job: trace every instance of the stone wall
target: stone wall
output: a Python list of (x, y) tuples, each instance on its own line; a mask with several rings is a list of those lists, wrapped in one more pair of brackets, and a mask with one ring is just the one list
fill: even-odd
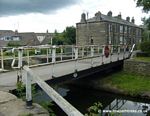
[(125, 60), (124, 63), (124, 71), (125, 71), (138, 74), (146, 75), (150, 76), (150, 62), (138, 61), (136, 61), (132, 59), (127, 59), (129, 60)]
[[(107, 39), (106, 32), (106, 27), (105, 22), (96, 22), (92, 23), (78, 23), (76, 27), (77, 28), (76, 31), (76, 44), (79, 45), (90, 45), (92, 44), (97, 45), (106, 44), (106, 37)], [(93, 39), (93, 43), (91, 43), (91, 39)]]

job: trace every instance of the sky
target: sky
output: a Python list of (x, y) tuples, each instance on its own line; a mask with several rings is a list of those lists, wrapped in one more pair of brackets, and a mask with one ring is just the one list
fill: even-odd
[(149, 14), (146, 14), (142, 12), (141, 8), (137, 7), (136, 8), (136, 4), (135, 0), (0, 0), (0, 30), (14, 30), (12, 31), (18, 30), (18, 32), (46, 32), (47, 30), (50, 32), (54, 32), (56, 29), (58, 32), (62, 32), (67, 26), (76, 26), (76, 23), (80, 21), (81, 15), (83, 12), (87, 14), (88, 12), (88, 18), (93, 17), (95, 13), (99, 11), (103, 14), (107, 14), (110, 10), (113, 12), (113, 16), (117, 16), (120, 12), (122, 14), (122, 18), (124, 19), (128, 16), (135, 19), (135, 23), (138, 25), (142, 24), (141, 18), (146, 16), (146, 17), (150, 16)]

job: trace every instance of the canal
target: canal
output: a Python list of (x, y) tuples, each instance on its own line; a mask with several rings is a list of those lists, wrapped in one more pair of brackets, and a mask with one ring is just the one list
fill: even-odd
[[(88, 108), (94, 104), (99, 102), (102, 104), (103, 108), (103, 115), (106, 115), (106, 112), (112, 111), (115, 112), (122, 112), (121, 115), (122, 116), (148, 116), (147, 113), (150, 109), (150, 101), (145, 99), (136, 99), (131, 97), (127, 97), (120, 95), (118, 95), (100, 90), (97, 90), (90, 88), (84, 86), (84, 87), (78, 85), (73, 83), (66, 83), (68, 84), (64, 84), (50, 85), (58, 92), (69, 102), (81, 112), (84, 114), (88, 112)], [(34, 99), (35, 101), (39, 103), (44, 102), (48, 102), (52, 100), (40, 89), (38, 89), (38, 94)], [(51, 107), (54, 112), (55, 112), (56, 116), (66, 116), (66, 114), (54, 103), (52, 104), (55, 104)], [(81, 81), (83, 81), (82, 78)], [(96, 78), (95, 82), (97, 80)], [(101, 112), (101, 110), (98, 111)], [(80, 81), (79, 79), (78, 81)], [(116, 116), (115, 114), (114, 116)]]

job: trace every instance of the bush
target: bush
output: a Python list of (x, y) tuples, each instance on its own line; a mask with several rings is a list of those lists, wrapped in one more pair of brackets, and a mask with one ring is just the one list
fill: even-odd
[(146, 42), (142, 42), (140, 46), (140, 47), (143, 52), (150, 53), (150, 41), (144, 41)]

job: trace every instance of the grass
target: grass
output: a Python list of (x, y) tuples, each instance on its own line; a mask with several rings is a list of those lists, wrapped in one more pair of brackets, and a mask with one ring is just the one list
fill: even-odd
[(141, 61), (150, 62), (150, 57), (135, 57), (134, 60), (139, 61)]
[(117, 73), (110, 76), (109, 77), (102, 80), (104, 84), (105, 83), (106, 83), (110, 85), (111, 86), (124, 91), (126, 93), (132, 95), (143, 94), (141, 93), (147, 92), (149, 91), (150, 93), (150, 78), (149, 78), (145, 76), (138, 75), (130, 73), (127, 73), (122, 71), (122, 72)]

